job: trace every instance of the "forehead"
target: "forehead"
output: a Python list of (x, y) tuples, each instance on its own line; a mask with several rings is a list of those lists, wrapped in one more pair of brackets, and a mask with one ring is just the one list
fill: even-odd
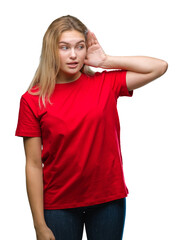
[(84, 35), (80, 32), (75, 30), (70, 30), (72, 31), (64, 31), (61, 35), (59, 39), (59, 43), (63, 41), (64, 42), (66, 42), (72, 44), (76, 43), (82, 40), (86, 41), (85, 40), (85, 39)]

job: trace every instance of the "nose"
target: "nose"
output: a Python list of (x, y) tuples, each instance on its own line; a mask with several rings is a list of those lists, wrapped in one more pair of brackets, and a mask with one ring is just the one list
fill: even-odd
[(73, 59), (75, 59), (76, 58), (76, 54), (75, 49), (72, 48), (71, 51), (70, 57)]

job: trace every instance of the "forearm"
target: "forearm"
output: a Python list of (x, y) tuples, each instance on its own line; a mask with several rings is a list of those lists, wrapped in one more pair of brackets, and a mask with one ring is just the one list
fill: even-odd
[(36, 167), (29, 164), (26, 164), (26, 184), (28, 197), (32, 214), (35, 228), (46, 225), (44, 217), (43, 197), (43, 182), (42, 167)]
[(128, 70), (133, 72), (142, 73), (150, 73), (154, 71), (163, 71), (164, 68), (167, 63), (163, 60), (155, 58), (144, 56), (110, 56), (108, 54), (105, 60), (100, 67), (102, 68), (111, 69), (119, 69)]

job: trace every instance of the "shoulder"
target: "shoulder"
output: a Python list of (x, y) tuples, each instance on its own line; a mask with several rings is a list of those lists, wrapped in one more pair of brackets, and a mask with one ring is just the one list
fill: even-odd
[(95, 72), (94, 76), (95, 76), (99, 77), (104, 75), (109, 71), (105, 70), (102, 70), (101, 72), (99, 71)]
[(94, 73), (95, 74), (88, 76), (90, 75), (84, 74), (86, 78), (94, 79), (95, 78), (103, 78), (107, 72), (108, 71), (104, 70), (102, 71), (98, 71)]
[(121, 82), (121, 81), (123, 82), (126, 78), (126, 70), (118, 69), (111, 69), (113, 70), (109, 69), (111, 70), (104, 70), (100, 72), (95, 72), (95, 74), (91, 77), (96, 78), (99, 80), (106, 81), (104, 82), (109, 82), (111, 84), (113, 82), (117, 82), (117, 81)]
[(118, 69), (114, 69), (110, 70), (103, 70), (100, 72), (94, 72), (96, 73), (92, 76), (102, 77), (103, 76), (108, 77), (109, 75), (109, 77), (117, 75), (121, 74), (120, 75), (127, 73), (126, 72), (126, 70)]
[(39, 97), (39, 88), (36, 84), (36, 86), (34, 86), (25, 92), (23, 93), (21, 97), (27, 99), (28, 98), (32, 98)]
[(37, 94), (39, 90), (38, 86), (33, 86), (32, 88), (23, 93), (21, 97), (21, 101), (23, 101), (30, 105), (34, 104), (35, 105), (39, 104), (38, 103), (39, 98), (39, 94)]

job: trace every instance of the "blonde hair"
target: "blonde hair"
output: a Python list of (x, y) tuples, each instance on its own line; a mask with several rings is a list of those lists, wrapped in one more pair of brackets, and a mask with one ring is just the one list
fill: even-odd
[[(67, 15), (68, 16), (63, 16), (53, 21), (48, 28), (43, 38), (42, 48), (39, 65), (33, 78), (27, 90), (30, 94), (35, 95), (39, 95), (39, 107), (41, 108), (40, 99), (46, 108), (46, 100), (51, 104), (50, 98), (54, 90), (57, 76), (58, 76), (60, 69), (60, 60), (58, 50), (58, 43), (60, 36), (62, 32), (72, 30), (76, 30), (80, 32), (85, 36), (85, 40), (87, 40), (87, 28), (80, 20), (73, 16)], [(84, 64), (80, 71), (90, 76), (94, 75), (95, 73), (90, 67)], [(31, 91), (32, 87), (36, 87), (37, 91)]]

